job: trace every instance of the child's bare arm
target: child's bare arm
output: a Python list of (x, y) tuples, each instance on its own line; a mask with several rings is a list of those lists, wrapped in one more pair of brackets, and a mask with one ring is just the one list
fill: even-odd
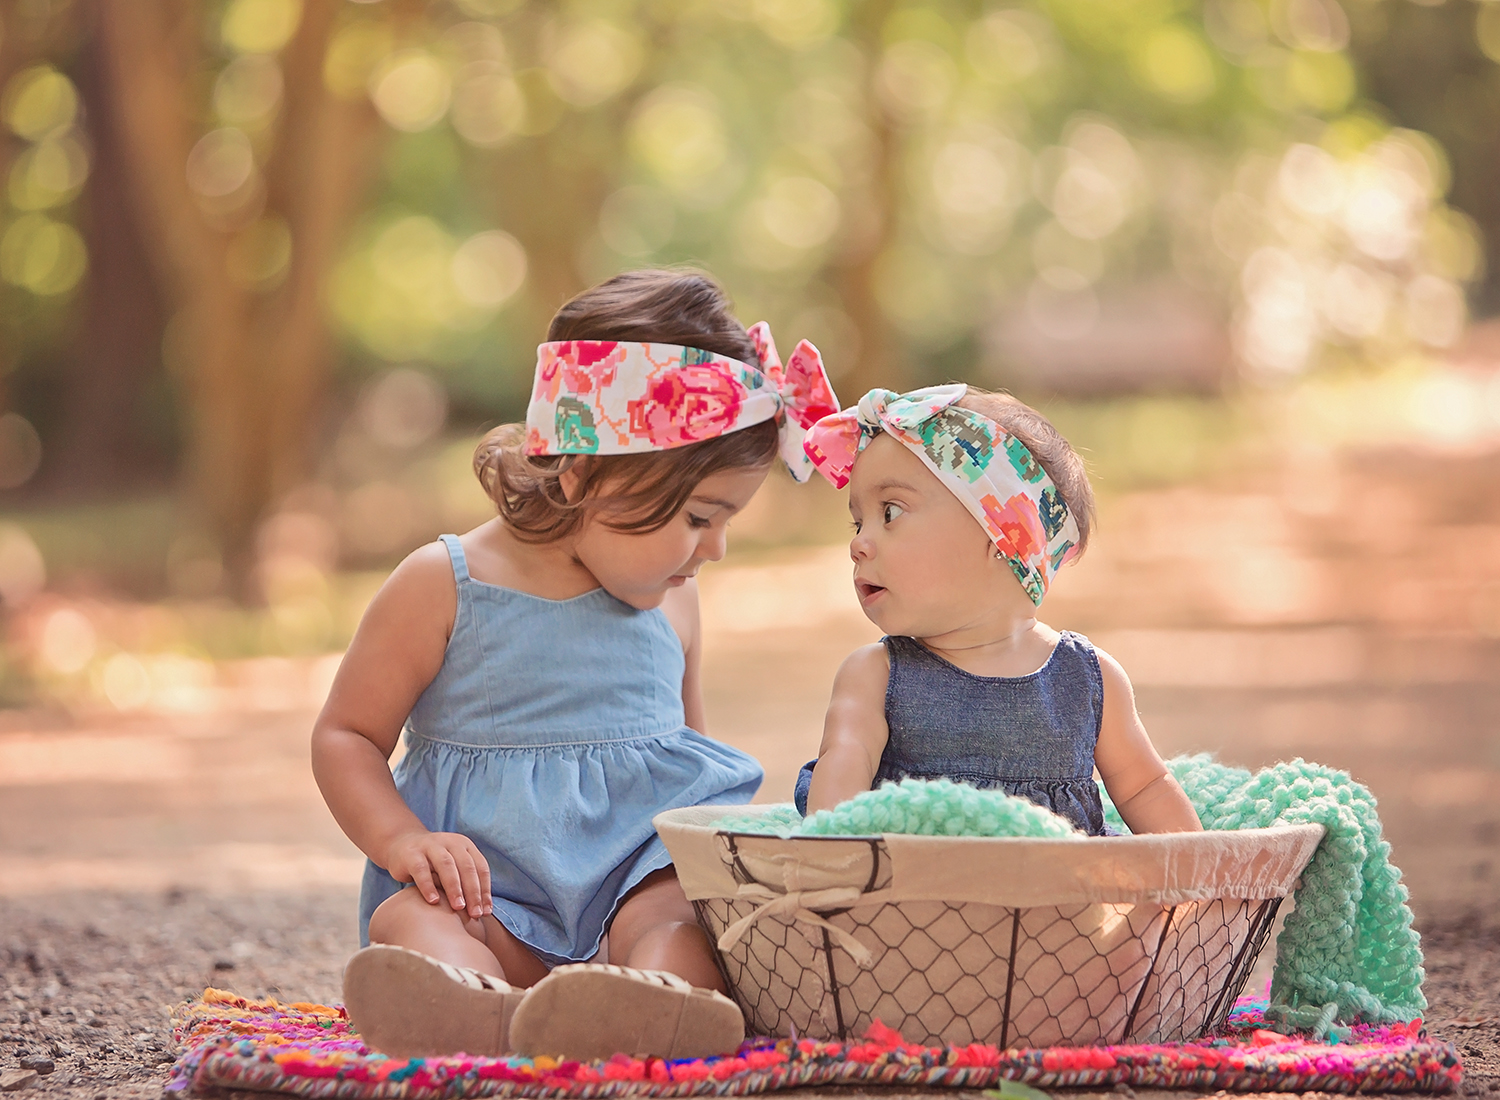
[(684, 651), (684, 673), (682, 691), (685, 725), (698, 732), (706, 734), (706, 715), (702, 696), (701, 675), (701, 614), (696, 580), (690, 579), (680, 588), (669, 591), (662, 605), (662, 609), (679, 637)]
[(418, 549), (399, 565), (373, 599), (348, 649), (312, 733), (312, 761), (315, 778), (335, 819), (354, 843), (398, 881), (415, 883), (430, 904), (446, 893), (450, 905), (477, 918), (490, 908), (489, 866), (472, 841), (459, 834), (430, 832), (406, 805), (396, 788), (387, 763), (413, 704), (440, 669), (456, 612), (455, 586), (447, 552), (439, 542)]
[(1097, 651), (1103, 676), (1104, 698), (1102, 722), (1094, 759), (1105, 786), (1126, 824), (1137, 834), (1202, 830), (1201, 823), (1182, 789), (1167, 770), (1143, 726), (1136, 709), (1132, 684), (1120, 664), (1101, 650)]
[(884, 646), (878, 643), (862, 647), (847, 658), (836, 675), (825, 721), (825, 729), (808, 796), (807, 813), (830, 808), (870, 789), (889, 735), (883, 707), (889, 676), (889, 662)]

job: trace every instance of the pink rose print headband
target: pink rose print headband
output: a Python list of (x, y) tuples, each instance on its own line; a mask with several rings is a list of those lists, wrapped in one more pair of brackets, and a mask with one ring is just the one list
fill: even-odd
[(1057, 570), (1075, 555), (1079, 536), (1077, 525), (1053, 482), (1025, 445), (986, 416), (955, 405), (968, 389), (963, 383), (924, 388), (900, 395), (885, 389), (871, 389), (855, 407), (823, 418), (807, 432), (805, 448), (814, 466), (839, 489), (847, 485), (856, 457), (876, 434), (884, 430), (914, 453), (964, 505), (989, 535), (1034, 604), (1040, 605)]
[(783, 368), (767, 323), (761, 321), (747, 330), (758, 351), (758, 366), (696, 348), (667, 344), (602, 341), (570, 341), (541, 343), (527, 418), (526, 455), (596, 454), (613, 455), (667, 450), (714, 438), (775, 418), (780, 421), (780, 455), (796, 480), (806, 482), (813, 466), (802, 445), (806, 429), (839, 407), (816, 346), (803, 339)]

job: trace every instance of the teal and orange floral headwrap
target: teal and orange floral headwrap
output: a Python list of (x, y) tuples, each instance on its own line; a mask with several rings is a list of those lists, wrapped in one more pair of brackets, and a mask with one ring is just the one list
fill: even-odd
[(779, 453), (798, 482), (807, 481), (813, 468), (803, 446), (806, 429), (826, 415), (837, 411), (838, 403), (816, 347), (803, 339), (783, 368), (767, 323), (761, 322), (747, 330), (760, 360), (756, 366), (702, 349), (667, 344), (608, 341), (565, 341), (540, 344), (532, 396), (527, 411), (526, 455), (600, 454), (611, 455), (667, 450), (710, 439), (775, 418), (780, 426)]
[(1053, 482), (1025, 445), (986, 416), (955, 404), (968, 392), (963, 383), (923, 388), (899, 395), (887, 389), (872, 389), (853, 407), (823, 418), (808, 430), (804, 447), (814, 467), (839, 489), (847, 485), (858, 453), (882, 430), (906, 446), (948, 488), (983, 527), (1034, 604), (1040, 605), (1057, 570), (1078, 552), (1078, 526)]

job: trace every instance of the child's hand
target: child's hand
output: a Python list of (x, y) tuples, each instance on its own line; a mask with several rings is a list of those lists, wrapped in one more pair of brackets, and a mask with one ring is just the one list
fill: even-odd
[(390, 846), (386, 869), (398, 882), (413, 882), (429, 904), (438, 904), (444, 894), (454, 911), (466, 911), (470, 919), (479, 919), (493, 910), (490, 883), (490, 871), (487, 861), (468, 837), (457, 833), (423, 831), (400, 835)]

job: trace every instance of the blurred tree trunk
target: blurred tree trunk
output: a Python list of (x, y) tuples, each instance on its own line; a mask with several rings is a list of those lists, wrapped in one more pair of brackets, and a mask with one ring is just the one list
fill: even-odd
[(101, 46), (97, 35), (88, 36), (70, 72), (78, 88), (92, 148), (92, 166), (82, 200), (79, 221), (89, 254), (89, 271), (77, 305), (55, 442), (43, 470), (45, 490), (96, 492), (118, 486), (164, 456), (148, 454), (138, 441), (135, 420), (142, 394), (160, 360), (165, 311), (154, 279), (139, 215), (128, 199), (128, 166), (119, 128), (109, 106)]
[(198, 4), (185, 0), (97, 0), (111, 104), (127, 153), (133, 193), (169, 303), (175, 308), (174, 339), (188, 410), (187, 470), (192, 498), (220, 540), (232, 576), (245, 579), (256, 526), (267, 509), (308, 475), (317, 411), (332, 371), (335, 353), (324, 318), (322, 285), (347, 221), (358, 205), (374, 161), (380, 127), (369, 102), (341, 100), (328, 90), (322, 78), (323, 60), (341, 5), (325, 0), (308, 3), (296, 35), (280, 56), (285, 81), (281, 112), (262, 162), (267, 213), (284, 219), (292, 238), (290, 265), (278, 286), (265, 292), (234, 276), (230, 260), (234, 234), (247, 226), (213, 220), (189, 186), (186, 165), (201, 131), (188, 114), (199, 100), (204, 62)]

